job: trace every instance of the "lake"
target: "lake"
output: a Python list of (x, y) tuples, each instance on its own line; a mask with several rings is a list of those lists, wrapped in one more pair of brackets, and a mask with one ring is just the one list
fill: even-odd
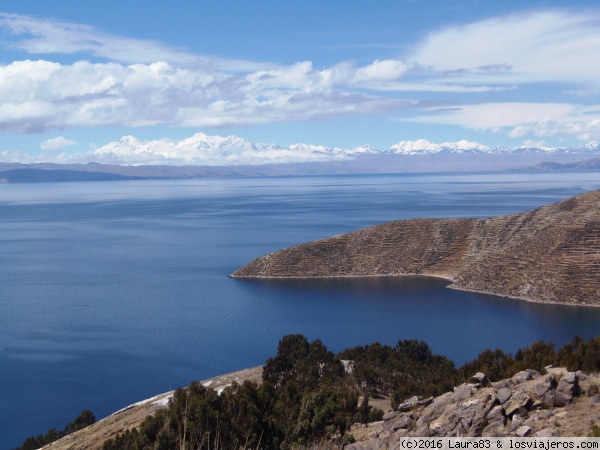
[(515, 300), (446, 289), (444, 280), (417, 277), (393, 279), (389, 278), (251, 281), (228, 278), (229, 274), (256, 257), (297, 243), (339, 234), (384, 221), (415, 217), (486, 217), (531, 209), (600, 187), (599, 173), (504, 173), (382, 175), (137, 181), (0, 185), (0, 448), (16, 447), (28, 436), (63, 427), (84, 409), (91, 409), (99, 419), (127, 405), (198, 380), (260, 364), (275, 353), (279, 338), (288, 333), (303, 333), (310, 339), (320, 338), (333, 351), (377, 341), (393, 345), (400, 339), (424, 339), (435, 352), (451, 357), (458, 365), (477, 356), (485, 348), (500, 348), (510, 352), (541, 339), (561, 345), (577, 334), (587, 339), (600, 334), (600, 309), (533, 304)]

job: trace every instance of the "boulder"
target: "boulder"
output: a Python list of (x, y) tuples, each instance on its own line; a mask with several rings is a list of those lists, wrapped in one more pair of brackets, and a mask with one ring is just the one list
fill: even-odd
[(550, 428), (546, 428), (535, 433), (536, 438), (537, 437), (558, 437), (559, 433), (557, 429), (552, 427)]
[(538, 371), (527, 369), (522, 371), (521, 371), (516, 374), (512, 377), (511, 377), (509, 382), (513, 385), (517, 385), (537, 378), (541, 375)]
[(520, 415), (516, 414), (512, 417), (509, 428), (511, 432), (515, 432), (519, 427), (523, 426), (524, 422), (523, 418)]
[(464, 400), (469, 398), (475, 393), (476, 387), (470, 384), (463, 383), (459, 386), (454, 388), (454, 401), (459, 401)]
[(415, 422), (414, 417), (408, 414), (402, 414), (397, 418), (399, 419), (395, 420), (392, 426), (392, 431), (395, 431), (399, 429), (407, 429)]
[(500, 403), (504, 404), (509, 400), (512, 395), (512, 391), (509, 387), (504, 387), (497, 390), (497, 397)]
[(531, 404), (533, 403), (531, 397), (527, 394), (521, 391), (516, 391), (518, 392), (514, 392), (510, 398), (504, 406), (506, 416), (510, 417), (517, 413), (522, 413), (528, 410)]
[(397, 417), (399, 413), (394, 411), (393, 411), (386, 413), (382, 418), (383, 421), (388, 421)]
[[(485, 377), (478, 374), (470, 380), (478, 383), (465, 383), (438, 397), (425, 399), (415, 396), (405, 401), (399, 409), (404, 411), (395, 411), (385, 415), (382, 427), (377, 434), (372, 434), (366, 442), (347, 448), (357, 450), (398, 448), (401, 437), (460, 436), (475, 436), (498, 437), (509, 436), (528, 437), (556, 437), (567, 430), (557, 428), (568, 415), (570, 411), (559, 408), (573, 401), (574, 396), (579, 395), (579, 377), (577, 373), (565, 371), (561, 368), (551, 368), (545, 376), (534, 370), (527, 370), (520, 372), (511, 378), (500, 382), (489, 383), (490, 387), (483, 387)], [(591, 403), (600, 403), (600, 394), (590, 398)]]
[(530, 381), (519, 387), (520, 390), (524, 390), (531, 394), (535, 401), (539, 401), (536, 406), (551, 407), (555, 405), (555, 393), (558, 382), (552, 374), (542, 376)]
[(480, 372), (477, 372), (472, 378), (471, 376), (471, 383), (472, 383), (479, 386), (486, 386), (490, 383), (487, 377), (484, 373)]
[(515, 435), (519, 437), (525, 437), (529, 436), (532, 432), (532, 430), (529, 426), (525, 426), (525, 425), (520, 427), (515, 431)]
[(466, 436), (476, 436), (481, 435), (488, 415), (492, 409), (498, 402), (496, 394), (494, 390), (488, 389), (484, 392), (475, 398), (461, 402), (456, 409), (456, 416)]
[(506, 417), (502, 405), (496, 404), (490, 411), (487, 416), (487, 425), (482, 431), (481, 435), (484, 436), (499, 437), (504, 436), (504, 432), (506, 423)]
[(411, 411), (413, 409), (420, 406), (426, 406), (432, 403), (433, 399), (432, 396), (428, 398), (424, 399), (420, 396), (414, 396), (404, 401), (398, 408), (398, 411), (403, 412)]
[(564, 376), (559, 380), (556, 390), (555, 406), (563, 406), (571, 403), (574, 396), (578, 395), (579, 390), (578, 379), (577, 375), (573, 372), (568, 372), (566, 376)]

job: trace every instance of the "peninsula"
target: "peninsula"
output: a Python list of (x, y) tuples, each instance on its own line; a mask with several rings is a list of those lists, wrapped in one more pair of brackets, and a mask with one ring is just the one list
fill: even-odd
[(600, 306), (600, 190), (596, 190), (527, 212), (490, 218), (413, 219), (388, 222), (341, 235), (298, 245), (260, 257), (232, 274), (235, 278), (292, 278), (424, 275), (447, 278), (452, 288), (486, 293), (537, 302)]

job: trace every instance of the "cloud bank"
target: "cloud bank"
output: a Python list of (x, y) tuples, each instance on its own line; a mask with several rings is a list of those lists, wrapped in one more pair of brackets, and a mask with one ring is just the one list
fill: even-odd
[[(14, 14), (0, 14), (0, 29), (5, 36), (4, 45), (33, 57), (0, 65), (0, 131), (19, 133), (38, 133), (82, 127), (111, 126), (148, 127), (161, 125), (207, 129), (247, 126), (281, 122), (314, 121), (345, 115), (378, 115), (392, 119), (453, 126), (501, 133), (510, 138), (574, 137), (580, 140), (600, 139), (600, 109), (593, 103), (600, 90), (600, 13), (542, 10), (504, 16), (432, 31), (407, 54), (362, 65), (347, 60), (317, 69), (310, 60), (287, 65), (213, 57), (197, 54), (159, 42), (112, 35), (92, 26)], [(57, 55), (82, 55), (82, 59), (68, 63), (49, 60)], [(535, 89), (544, 90), (544, 102), (528, 94)], [(484, 101), (474, 95), (489, 94)]]

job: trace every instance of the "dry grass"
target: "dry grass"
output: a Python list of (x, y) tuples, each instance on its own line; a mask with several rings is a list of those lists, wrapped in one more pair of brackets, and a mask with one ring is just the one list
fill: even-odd
[[(44, 447), (43, 450), (100, 450), (106, 440), (113, 438), (119, 433), (139, 426), (146, 417), (153, 414), (159, 409), (166, 407), (174, 391), (171, 391), (129, 406), (88, 427)], [(203, 384), (215, 390), (231, 385), (234, 381), (240, 383), (246, 380), (260, 382), (262, 378), (262, 366), (231, 373), (202, 381)]]

